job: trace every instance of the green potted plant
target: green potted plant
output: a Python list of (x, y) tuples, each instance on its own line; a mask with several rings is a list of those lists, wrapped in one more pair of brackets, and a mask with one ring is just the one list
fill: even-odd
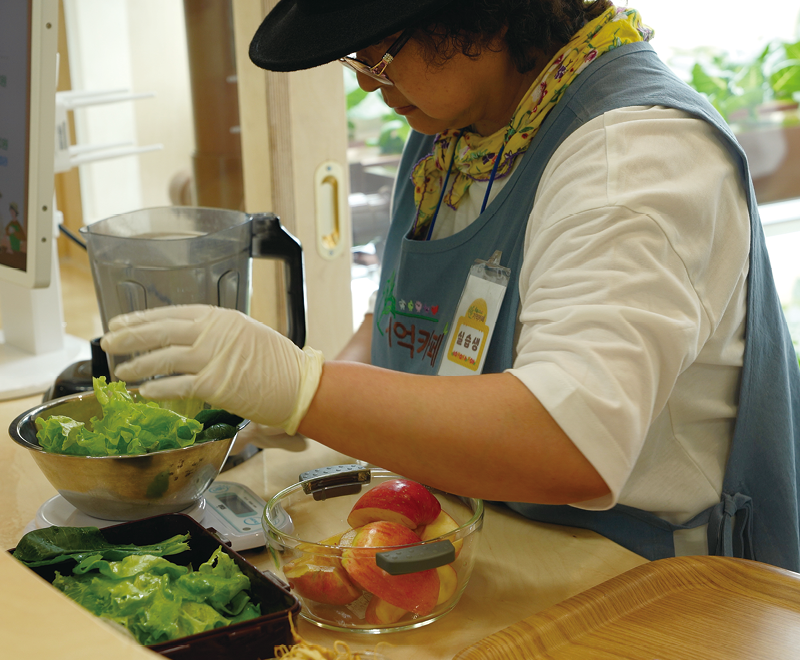
[(355, 138), (357, 122), (372, 122), (372, 134), (364, 141), (367, 146), (376, 147), (381, 155), (400, 154), (410, 130), (407, 120), (392, 110), (387, 108), (376, 96), (358, 87), (347, 92), (346, 97), (348, 125), (351, 142)]
[[(800, 96), (800, 41), (792, 43), (773, 40), (757, 56), (749, 61), (738, 61), (726, 52), (697, 51), (697, 58), (691, 70), (690, 84), (699, 91), (705, 94), (730, 125), (746, 127), (775, 121), (768, 116), (777, 111), (796, 110)], [(789, 113), (783, 123), (790, 125), (800, 123), (796, 114)]]
[(797, 106), (800, 101), (800, 41), (790, 42), (775, 40), (766, 45), (754, 58), (743, 62), (728, 53), (699, 49), (693, 53), (695, 60), (690, 72), (689, 84), (705, 95), (731, 126), (748, 156), (757, 196), (760, 203), (800, 197), (800, 113)]

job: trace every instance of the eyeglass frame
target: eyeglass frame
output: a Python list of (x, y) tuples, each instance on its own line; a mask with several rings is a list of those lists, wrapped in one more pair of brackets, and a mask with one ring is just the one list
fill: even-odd
[(416, 28), (409, 28), (405, 29), (392, 44), (382, 57), (379, 62), (372, 66), (370, 66), (358, 59), (350, 56), (346, 56), (339, 58), (339, 62), (357, 73), (365, 75), (379, 82), (384, 85), (393, 86), (394, 84), (384, 72), (386, 68), (394, 59), (413, 34)]

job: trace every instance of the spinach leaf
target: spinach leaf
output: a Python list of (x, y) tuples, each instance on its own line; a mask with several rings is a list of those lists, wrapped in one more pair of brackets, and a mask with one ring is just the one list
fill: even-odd
[(195, 438), (196, 443), (219, 439), (232, 438), (236, 433), (244, 420), (243, 418), (221, 409), (207, 409), (199, 412), (194, 419), (202, 423), (204, 428)]
[(196, 436), (195, 441), (198, 443), (204, 442), (212, 440), (232, 438), (236, 434), (238, 429), (234, 426), (226, 424), (215, 424), (203, 430)]
[(24, 535), (12, 554), (17, 559), (30, 567), (35, 567), (59, 563), (71, 559), (80, 562), (89, 557), (98, 556), (105, 560), (116, 561), (130, 555), (146, 555), (165, 556), (177, 554), (189, 549), (188, 542), (189, 534), (180, 534), (160, 543), (142, 546), (132, 544), (122, 545), (110, 544), (97, 527), (63, 527), (53, 526), (46, 528), (32, 531)]
[(200, 411), (193, 419), (203, 424), (203, 430), (215, 425), (222, 424), (236, 427), (244, 421), (242, 417), (233, 414), (221, 409), (208, 409)]

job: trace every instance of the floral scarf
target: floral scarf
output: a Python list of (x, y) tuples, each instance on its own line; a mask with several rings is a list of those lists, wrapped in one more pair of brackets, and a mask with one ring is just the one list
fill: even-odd
[[(443, 186), (447, 185), (452, 163), (453, 184), (441, 200), (455, 210), (473, 181), (488, 181), (508, 175), (516, 158), (526, 150), (548, 113), (558, 102), (567, 88), (588, 65), (600, 55), (628, 43), (651, 40), (654, 32), (642, 23), (639, 13), (635, 10), (611, 5), (602, 15), (588, 23), (554, 56), (517, 107), (508, 126), (486, 137), (464, 129), (448, 129), (436, 136), (432, 153), (415, 165), (411, 178), (414, 184), (417, 214), (412, 231), (412, 238), (424, 240), (438, 210)], [(493, 176), (498, 153), (501, 157)]]

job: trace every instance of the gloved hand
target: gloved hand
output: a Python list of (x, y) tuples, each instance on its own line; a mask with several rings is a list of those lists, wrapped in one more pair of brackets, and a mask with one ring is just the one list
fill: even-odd
[(308, 347), (302, 351), (280, 333), (235, 310), (205, 305), (186, 305), (157, 308), (116, 317), (109, 322), (109, 332), (100, 340), (103, 350), (111, 354), (146, 353), (118, 366), (114, 374), (122, 381), (133, 382), (156, 376), (169, 376), (145, 382), (140, 387), (140, 394), (151, 399), (187, 398), (195, 397), (257, 423), (282, 429), (291, 436), (295, 433), (315, 394), (320, 380), (324, 358), (320, 352)]

